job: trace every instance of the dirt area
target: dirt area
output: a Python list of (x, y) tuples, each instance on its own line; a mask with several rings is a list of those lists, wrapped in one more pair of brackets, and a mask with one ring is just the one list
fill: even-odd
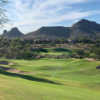
[(15, 64), (7, 61), (0, 61), (0, 69), (5, 71), (8, 72), (21, 74), (31, 74), (33, 72), (27, 72), (19, 70), (14, 68), (9, 67), (5, 67), (2, 65), (6, 65), (11, 66)]
[(26, 74), (31, 74), (31, 72), (20, 71), (20, 70), (13, 68), (9, 68), (2, 66), (0, 66), (0, 69), (5, 71), (13, 73)]
[(86, 60), (90, 61), (93, 62), (91, 61), (96, 61), (96, 59), (90, 58), (86, 58)]

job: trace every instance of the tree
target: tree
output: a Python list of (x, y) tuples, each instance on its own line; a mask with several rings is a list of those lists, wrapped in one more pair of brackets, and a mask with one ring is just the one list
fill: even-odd
[(8, 19), (5, 13), (6, 12), (5, 7), (5, 6), (8, 2), (8, 0), (0, 0), (0, 26), (1, 26), (8, 21)]

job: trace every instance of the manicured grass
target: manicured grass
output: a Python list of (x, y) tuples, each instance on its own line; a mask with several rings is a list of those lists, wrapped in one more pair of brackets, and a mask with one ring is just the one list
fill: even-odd
[(39, 52), (44, 55), (46, 54), (47, 55), (59, 56), (60, 55), (67, 55), (72, 54), (73, 51), (69, 49), (63, 48), (45, 48), (45, 50), (49, 51), (47, 52)]
[[(96, 66), (100, 65), (100, 61), (88, 61), (84, 59), (50, 59), (30, 60), (9, 60), (5, 59), (8, 61), (14, 63), (14, 65), (8, 66), (7, 67), (15, 68), (22, 71), (28, 71), (27, 76), (22, 75), (18, 74), (13, 74), (0, 71), (0, 100), (52, 100), (50, 99), (55, 100), (100, 100), (100, 70), (98, 70), (97, 71)], [(55, 83), (60, 83), (58, 84), (53, 84)], [(45, 81), (48, 80), (50, 81)], [(52, 81), (51, 83), (49, 82)]]

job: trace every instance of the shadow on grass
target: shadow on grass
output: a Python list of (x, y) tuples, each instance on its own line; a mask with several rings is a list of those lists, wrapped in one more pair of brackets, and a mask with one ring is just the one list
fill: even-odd
[(47, 83), (56, 84), (57, 85), (61, 85), (61, 84), (50, 80), (36, 77), (33, 76), (20, 74), (8, 72), (5, 71), (0, 69), (0, 74), (9, 76), (14, 77), (22, 78), (27, 80), (40, 82)]
[(68, 49), (62, 48), (55, 48), (54, 51), (57, 52), (72, 52)]

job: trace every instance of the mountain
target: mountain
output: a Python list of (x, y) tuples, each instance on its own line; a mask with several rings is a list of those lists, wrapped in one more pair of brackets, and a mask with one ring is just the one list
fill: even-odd
[(14, 38), (19, 38), (23, 36), (24, 34), (20, 32), (18, 28), (15, 27), (13, 28), (9, 31), (5, 30), (4, 31), (2, 35), (2, 36), (6, 38), (11, 38), (9, 39)]
[(95, 39), (99, 37), (100, 39), (100, 24), (99, 24), (95, 22), (84, 19), (81, 20), (73, 25), (72, 26), (70, 30), (71, 30), (70, 33), (71, 33), (71, 37), (69, 37), (75, 39), (78, 38), (76, 39), (81, 38), (88, 38)]
[(42, 40), (47, 39), (57, 39), (66, 38), (70, 36), (70, 34), (69, 30), (70, 32), (69, 28), (60, 26), (58, 27), (42, 27), (38, 30), (34, 32), (28, 33), (30, 34), (25, 35), (25, 38), (29, 39), (33, 38), (44, 39)]
[(35, 31), (29, 33), (25, 35), (18, 30), (18, 28), (14, 27), (16, 28), (13, 28), (9, 31), (4, 30), (4, 32), (2, 36), (6, 37), (7, 38), (14, 38), (18, 37), (16, 38), (23, 37), (25, 39), (39, 39), (43, 40), (48, 39), (54, 40), (59, 39), (68, 39), (72, 40), (81, 39), (87, 38), (85, 39), (98, 39), (96, 38), (100, 39), (100, 24), (99, 24), (95, 22), (84, 19), (81, 20), (72, 25), (72, 27), (55, 26), (53, 27), (42, 27), (39, 29)]
[(45, 39), (63, 39), (61, 38), (66, 39), (71, 39), (73, 40), (82, 38), (86, 38), (93, 39), (100, 38), (100, 24), (99, 24), (95, 22), (84, 19), (81, 20), (76, 23), (71, 26), (73, 27), (65, 27), (59, 26), (61, 27), (43, 27), (34, 32), (29, 33), (23, 37), (26, 39), (38, 39), (36, 38)]

